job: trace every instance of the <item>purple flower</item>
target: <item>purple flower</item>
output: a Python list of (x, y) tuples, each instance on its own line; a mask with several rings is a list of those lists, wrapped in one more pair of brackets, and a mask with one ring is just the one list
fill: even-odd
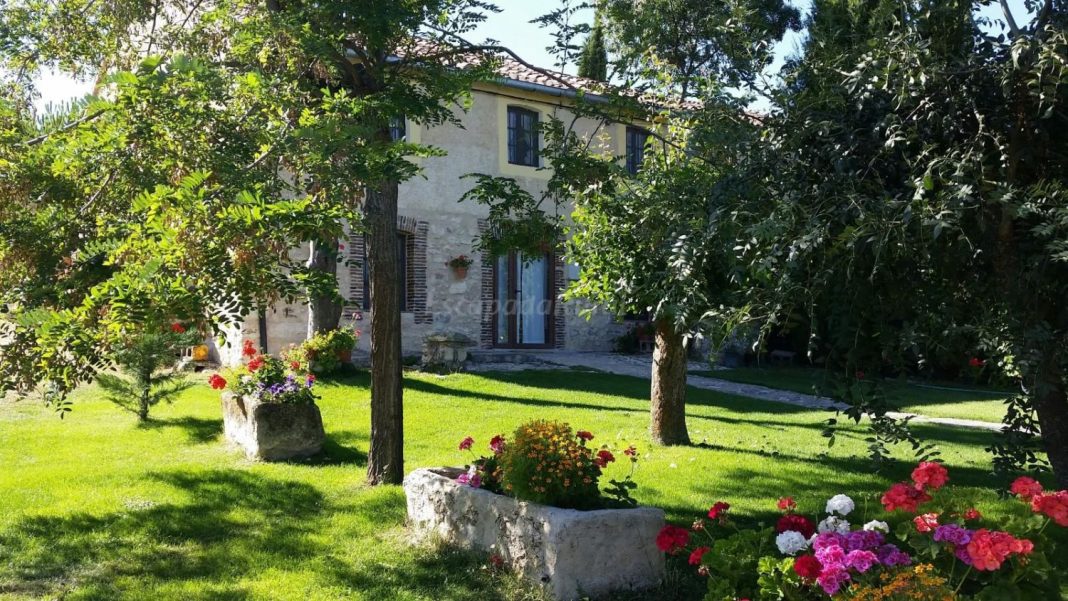
[(883, 533), (873, 530), (868, 531), (858, 530), (850, 533), (844, 536), (845, 540), (843, 547), (847, 552), (859, 550), (871, 551), (886, 542)]
[(851, 580), (848, 570), (843, 565), (835, 565), (829, 566), (825, 565), (824, 568), (816, 580), (829, 596), (832, 596), (839, 592), (840, 588)]
[(935, 541), (942, 542), (947, 542), (959, 547), (967, 544), (971, 541), (972, 535), (971, 531), (963, 527), (956, 524), (948, 524), (937, 527), (933, 537)]
[(875, 552), (880, 563), (888, 567), (911, 565), (911, 558), (896, 546), (892, 544), (884, 544), (876, 549)]
[(868, 571), (874, 564), (878, 563), (878, 558), (873, 552), (865, 550), (852, 550), (845, 557), (844, 562), (846, 566), (861, 573)]
[(972, 562), (966, 546), (958, 546), (954, 552), (955, 556), (960, 560), (966, 565), (971, 566)]

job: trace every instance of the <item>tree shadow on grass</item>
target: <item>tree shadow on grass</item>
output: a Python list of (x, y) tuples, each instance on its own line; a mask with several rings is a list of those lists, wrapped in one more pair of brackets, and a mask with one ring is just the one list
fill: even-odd
[(139, 424), (140, 428), (153, 430), (171, 428), (183, 430), (190, 442), (201, 444), (216, 441), (223, 431), (223, 424), (222, 419), (206, 419), (187, 416), (182, 417), (162, 419), (152, 418), (146, 422)]
[(358, 467), (366, 466), (368, 454), (354, 447), (350, 441), (358, 437), (351, 431), (328, 432), (321, 451), (315, 455), (304, 459), (295, 459), (287, 462), (301, 465), (320, 466), (347, 465)]
[(149, 505), (141, 509), (104, 514), (74, 513), (62, 516), (27, 516), (0, 534), (0, 580), (9, 591), (56, 592), (73, 584), (83, 590), (98, 591), (100, 599), (121, 597), (113, 582), (120, 577), (148, 578), (158, 583), (198, 580), (211, 581), (215, 598), (238, 599), (246, 594), (235, 584), (247, 566), (266, 563), (283, 564), (309, 558), (320, 550), (310, 541), (324, 506), (324, 497), (317, 489), (305, 483), (275, 479), (237, 470), (216, 470), (198, 473), (181, 471), (154, 473), (148, 477), (186, 492), (190, 502)]

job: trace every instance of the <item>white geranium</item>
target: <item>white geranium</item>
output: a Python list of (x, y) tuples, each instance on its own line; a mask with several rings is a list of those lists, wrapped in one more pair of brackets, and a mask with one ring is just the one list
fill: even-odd
[(883, 521), (873, 520), (864, 525), (863, 528), (866, 531), (879, 531), (885, 533), (889, 533), (889, 527), (887, 523)]
[(846, 516), (855, 509), (855, 503), (851, 498), (843, 494), (838, 494), (827, 501), (826, 508), (826, 514), (837, 514), (841, 516)]
[(824, 533), (833, 532), (841, 534), (847, 534), (850, 530), (850, 523), (846, 520), (836, 516), (829, 516), (818, 524), (817, 529), (818, 533)]
[(789, 530), (783, 532), (776, 537), (776, 544), (781, 553), (785, 555), (793, 556), (802, 551), (808, 549), (808, 541), (800, 532)]

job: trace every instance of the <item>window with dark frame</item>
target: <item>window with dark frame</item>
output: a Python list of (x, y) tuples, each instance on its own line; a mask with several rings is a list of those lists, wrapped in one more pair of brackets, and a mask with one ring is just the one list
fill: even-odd
[(402, 141), (406, 139), (406, 119), (402, 116), (400, 117), (394, 117), (390, 119), (390, 135), (392, 141)]
[(508, 124), (508, 162), (512, 164), (535, 167), (539, 167), (539, 156), (538, 113), (524, 108), (509, 106), (507, 115)]
[[(414, 236), (402, 232), (397, 235), (397, 246), (399, 270), (403, 278), (403, 285), (400, 290), (400, 309), (403, 313), (409, 310), (408, 300), (412, 295), (411, 289), (414, 284), (414, 273), (410, 273), (411, 265), (409, 258), (414, 253)], [(370, 276), (365, 244), (363, 260), (363, 297), (362, 308), (366, 311), (372, 310), (370, 287)]]
[(626, 127), (626, 170), (633, 175), (638, 172), (644, 159), (645, 147), (650, 135), (647, 130), (637, 127)]

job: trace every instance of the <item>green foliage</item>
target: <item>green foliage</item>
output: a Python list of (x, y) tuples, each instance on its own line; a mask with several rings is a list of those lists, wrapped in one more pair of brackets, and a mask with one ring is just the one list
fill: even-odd
[(324, 332), (318, 332), (295, 348), (289, 350), (284, 353), (284, 359), (297, 369), (325, 375), (333, 373), (342, 367), (342, 356), (353, 351), (361, 332), (354, 328), (344, 327)]
[[(908, 373), (948, 359), (963, 367), (969, 357), (988, 357), (987, 363), (1019, 383), (1026, 400), (1009, 415), (1010, 435), (994, 448), (1006, 458), (997, 465), (1008, 470), (1040, 467), (1032, 437), (1042, 424), (1047, 453), (1061, 479), (1068, 478), (1064, 439), (1066, 357), (1062, 350), (1068, 341), (1067, 274), (1063, 260), (1065, 199), (1065, 103), (1068, 98), (1064, 7), (1051, 5), (1025, 27), (1005, 35), (976, 26), (972, 2), (817, 2), (805, 56), (791, 67), (788, 86), (777, 99), (783, 110), (770, 118), (763, 135), (764, 166), (749, 176), (764, 188), (759, 206), (754, 204), (746, 243), (738, 249), (758, 285), (749, 289), (750, 306), (768, 315), (767, 328), (802, 327), (809, 331), (810, 351), (843, 372)], [(885, 413), (887, 406), (876, 394), (853, 398), (852, 419)]]
[(774, 529), (742, 530), (729, 536), (717, 539), (712, 543), (708, 552), (703, 555), (701, 565), (709, 570), (707, 601), (733, 601), (741, 597), (758, 598), (762, 587), (758, 580), (760, 572), (758, 567), (764, 554), (773, 551)]
[(602, 472), (595, 461), (595, 452), (565, 423), (541, 420), (536, 420), (519, 426), (499, 457), (502, 485), (505, 493), (520, 499), (557, 507), (587, 509), (597, 507), (601, 501), (597, 482)]
[(608, 81), (608, 58), (604, 35), (603, 27), (600, 21), (600, 15), (598, 14), (595, 23), (583, 45), (581, 53), (578, 60), (577, 71), (578, 76), (598, 81)]
[[(320, 4), (234, 0), (207, 3), (68, 0), (53, 3), (13, 0), (0, 13), (0, 188), (0, 304), (4, 309), (0, 389), (28, 392), (44, 379), (60, 398), (108, 364), (103, 352), (148, 314), (172, 315), (214, 333), (274, 301), (336, 296), (337, 279), (290, 257), (287, 250), (306, 241), (338, 238), (345, 220), (358, 229), (365, 192), (412, 178), (420, 171), (413, 158), (441, 154), (436, 149), (389, 139), (389, 120), (402, 115), (424, 127), (456, 122), (454, 108), (467, 106), (469, 85), (493, 70), (492, 58), (471, 66), (472, 49), (460, 38), (495, 8), (481, 1), (408, 0), (370, 5), (355, 1)], [(102, 93), (40, 120), (32, 113), (33, 79), (38, 69), (51, 66), (98, 80)]]
[(186, 332), (179, 323), (170, 327), (147, 327), (126, 333), (107, 354), (120, 373), (101, 373), (97, 375), (97, 382), (105, 392), (108, 399), (119, 407), (136, 414), (141, 422), (148, 421), (150, 408), (162, 402), (170, 403), (185, 390), (192, 386), (181, 369), (177, 369), (181, 351), (198, 343), (199, 339), (194, 333)]

